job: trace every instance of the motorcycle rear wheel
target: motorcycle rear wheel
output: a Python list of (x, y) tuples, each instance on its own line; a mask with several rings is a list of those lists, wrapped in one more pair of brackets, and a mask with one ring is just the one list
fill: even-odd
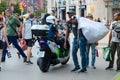
[(70, 57), (68, 57), (68, 58), (65, 62), (61, 62), (62, 65), (68, 64), (66, 63), (68, 62)]

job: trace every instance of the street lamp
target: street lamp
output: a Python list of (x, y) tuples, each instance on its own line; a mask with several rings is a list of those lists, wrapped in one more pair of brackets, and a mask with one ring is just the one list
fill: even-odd
[(117, 6), (119, 5), (119, 0), (113, 0), (113, 4)]

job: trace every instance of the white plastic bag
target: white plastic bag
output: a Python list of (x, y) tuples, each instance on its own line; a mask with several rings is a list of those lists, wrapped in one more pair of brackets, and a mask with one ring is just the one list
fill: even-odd
[(103, 23), (93, 21), (86, 18), (81, 17), (80, 19), (79, 17), (79, 21), (78, 24), (79, 22), (78, 29), (82, 29), (83, 34), (87, 40), (89, 42), (87, 43), (92, 43), (96, 42), (106, 36), (109, 31)]

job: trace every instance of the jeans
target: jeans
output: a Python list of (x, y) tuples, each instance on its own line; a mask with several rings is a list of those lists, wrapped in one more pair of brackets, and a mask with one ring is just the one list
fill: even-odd
[(82, 35), (80, 38), (80, 51), (81, 59), (82, 69), (86, 69), (87, 65), (86, 64), (86, 59), (87, 61), (86, 56), (87, 56), (86, 53), (86, 48), (87, 42), (86, 38)]
[(79, 47), (79, 43), (77, 38), (74, 38), (73, 42), (72, 51), (72, 56), (75, 68), (79, 68), (80, 67), (79, 64), (78, 60), (77, 53)]
[[(17, 41), (17, 36), (7, 36), (8, 38), (9, 43), (12, 43), (18, 51), (19, 51), (23, 58), (26, 58), (26, 56), (22, 49), (19, 45)], [(5, 60), (5, 58), (7, 50), (7, 44), (5, 42), (3, 52), (2, 59)]]
[(3, 46), (2, 58), (2, 61), (5, 61), (6, 55), (6, 53), (9, 51), (6, 49), (5, 48), (6, 43), (4, 41), (3, 44), (4, 48)]
[(86, 62), (87, 60), (86, 64), (88, 67), (89, 63), (89, 52), (91, 46), (92, 55), (92, 59), (91, 64), (93, 66), (95, 66), (95, 60), (96, 56), (95, 49), (95, 43), (88, 43), (86, 47), (86, 56), (87, 54), (86, 59), (87, 59)]

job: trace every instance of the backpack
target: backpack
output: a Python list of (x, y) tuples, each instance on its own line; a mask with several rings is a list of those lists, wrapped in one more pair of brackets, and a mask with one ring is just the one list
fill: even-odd
[(117, 23), (113, 25), (113, 30), (117, 33), (117, 37), (120, 41), (120, 22), (119, 24)]

